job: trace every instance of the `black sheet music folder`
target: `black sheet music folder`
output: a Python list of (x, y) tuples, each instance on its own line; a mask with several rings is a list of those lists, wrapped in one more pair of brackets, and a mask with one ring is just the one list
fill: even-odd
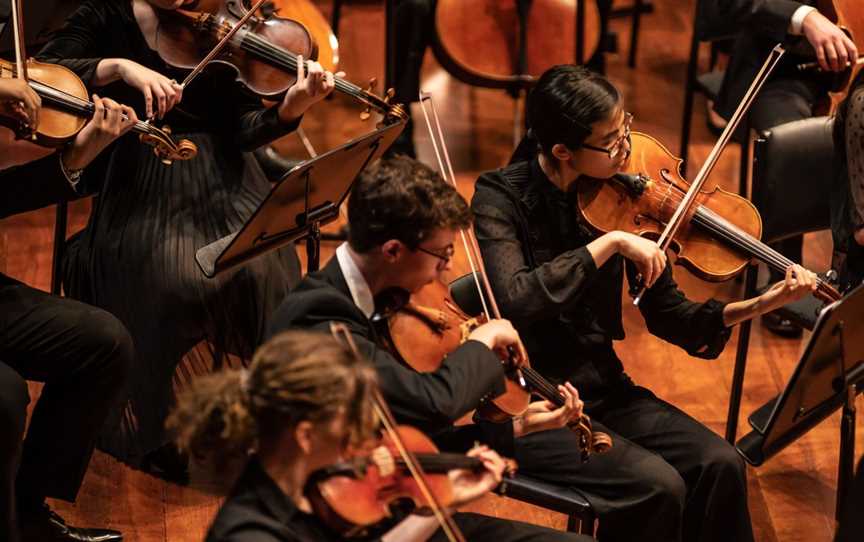
[(277, 182), (244, 226), (238, 231), (201, 248), (196, 253), (196, 261), (205, 275), (211, 278), (222, 272), (247, 262), (252, 259), (305, 237), (321, 226), (336, 219), (340, 205), (346, 199), (355, 180), (363, 169), (382, 155), (404, 128), (404, 122), (398, 122), (365, 135), (297, 166)]

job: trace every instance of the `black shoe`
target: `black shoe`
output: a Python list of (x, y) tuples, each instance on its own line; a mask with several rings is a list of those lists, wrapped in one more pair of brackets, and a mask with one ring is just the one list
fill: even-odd
[(40, 509), (20, 512), (21, 542), (116, 542), (124, 540), (121, 532), (108, 529), (82, 528), (68, 526), (62, 517), (51, 510), (46, 503)]
[(763, 326), (775, 334), (787, 338), (800, 338), (803, 333), (803, 328), (798, 324), (782, 316), (775, 311), (764, 314), (761, 318)]
[(189, 482), (189, 459), (188, 455), (179, 451), (175, 445), (171, 444), (167, 444), (147, 454), (143, 459), (141, 465), (142, 470), (162, 479), (168, 481), (184, 485)]

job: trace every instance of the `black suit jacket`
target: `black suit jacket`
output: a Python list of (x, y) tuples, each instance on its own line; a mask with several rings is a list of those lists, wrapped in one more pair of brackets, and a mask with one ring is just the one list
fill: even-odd
[(775, 70), (774, 75), (796, 75), (794, 65), (810, 59), (796, 53), (805, 42), (802, 38), (788, 35), (788, 28), (795, 11), (803, 5), (814, 5), (815, 1), (773, 0), (728, 0), (724, 2), (706, 2), (720, 6), (708, 12), (705, 16), (719, 25), (731, 24), (732, 29), (739, 28), (732, 54), (715, 107), (718, 114), (728, 119), (734, 112), (773, 47), (778, 43), (784, 43), (790, 50)]
[[(414, 426), (435, 437), (439, 444), (456, 439), (456, 443), (447, 447), (451, 449), (464, 447), (467, 438), (463, 432), (457, 438), (451, 430), (453, 422), (475, 408), (486, 395), (497, 396), (505, 390), (505, 377), (502, 364), (495, 354), (480, 342), (468, 341), (451, 353), (437, 371), (429, 373), (419, 373), (404, 365), (388, 352), (379, 346), (379, 337), (371, 322), (355, 304), (337, 259), (333, 257), (321, 271), (308, 274), (284, 301), (274, 316), (268, 336), (293, 328), (313, 329), (329, 333), (329, 322), (342, 322), (349, 328), (360, 351), (374, 363), (382, 392), (399, 422)], [(501, 452), (506, 454), (512, 443), (512, 424), (484, 424), (479, 425), (480, 432), (471, 436), (489, 443)]]
[(78, 197), (66, 179), (62, 171), (59, 158), (56, 153), (34, 161), (0, 171), (0, 219), (19, 213), (33, 210), (57, 203), (74, 199)]

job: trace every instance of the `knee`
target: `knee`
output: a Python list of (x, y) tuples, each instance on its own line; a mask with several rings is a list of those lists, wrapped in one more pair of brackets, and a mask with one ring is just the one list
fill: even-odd
[(13, 370), (4, 367), (4, 371), (0, 375), (0, 450), (13, 450), (19, 446), (24, 434), (26, 421), (26, 412), (29, 401), (29, 394), (26, 381)]
[(657, 464), (650, 469), (645, 471), (646, 475), (644, 481), (647, 486), (646, 491), (647, 499), (657, 513), (670, 517), (680, 518), (683, 514), (687, 498), (687, 488), (684, 480), (675, 468), (658, 458)]
[(702, 476), (712, 479), (715, 484), (721, 484), (742, 487), (746, 486), (746, 467), (743, 460), (734, 447), (724, 441), (719, 440), (704, 450), (700, 459), (702, 469)]
[(109, 373), (114, 381), (119, 384), (125, 381), (132, 365), (135, 353), (133, 340), (125, 326), (114, 316), (106, 311), (99, 309), (93, 309), (88, 316), (87, 324), (82, 331), (86, 336), (87, 348), (93, 353), (94, 359), (98, 361), (99, 370)]

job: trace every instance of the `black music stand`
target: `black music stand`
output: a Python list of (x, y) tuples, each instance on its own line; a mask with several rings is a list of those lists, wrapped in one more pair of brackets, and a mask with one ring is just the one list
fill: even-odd
[(749, 422), (754, 430), (737, 442), (736, 447), (748, 463), (757, 467), (806, 433), (842, 406), (841, 432), (836, 509), (838, 516), (843, 509), (853, 475), (855, 432), (855, 399), (857, 394), (864, 390), (864, 286), (859, 286), (843, 299), (826, 307), (819, 316), (809, 341), (796, 368), (783, 392), (750, 415)]
[(404, 128), (404, 122), (398, 122), (365, 135), (317, 157), (299, 164), (274, 185), (271, 191), (240, 230), (201, 248), (196, 253), (196, 261), (205, 275), (210, 278), (259, 256), (304, 238), (307, 243), (307, 271), (317, 270), (319, 261), (320, 227), (336, 219), (341, 205), (358, 175), (369, 164), (380, 157), (391, 145)]

